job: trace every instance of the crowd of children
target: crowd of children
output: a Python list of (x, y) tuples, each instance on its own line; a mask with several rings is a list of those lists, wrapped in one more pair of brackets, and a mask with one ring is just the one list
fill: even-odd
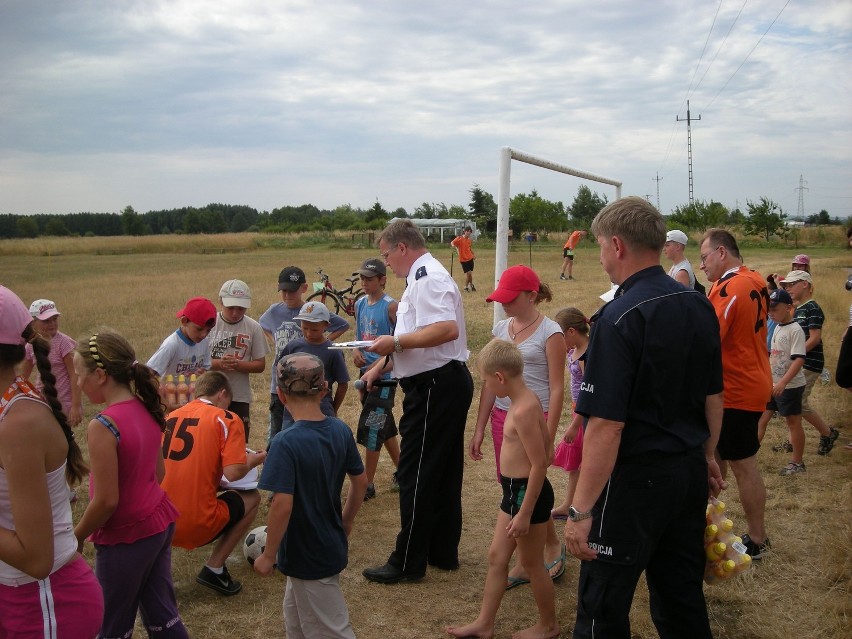
[[(77, 636), (131, 636), (138, 612), (150, 636), (188, 637), (179, 613), (171, 573), (171, 546), (193, 548), (211, 544), (214, 550), (195, 581), (227, 596), (241, 590), (224, 563), (257, 517), (261, 489), (271, 491), (266, 549), (254, 563), (255, 572), (267, 576), (276, 568), (287, 576), (284, 605), (288, 636), (311, 632), (338, 637), (355, 637), (338, 577), (347, 563), (349, 535), (361, 503), (376, 496), (375, 477), (382, 447), (396, 468), (400, 453), (394, 414), (395, 381), (387, 374), (370, 389), (356, 383), (362, 408), (354, 431), (337, 417), (351, 381), (342, 350), (332, 345), (351, 325), (320, 302), (303, 300), (308, 285), (303, 269), (288, 265), (277, 278), (281, 301), (271, 305), (256, 321), (246, 315), (253, 297), (247, 283), (233, 278), (221, 284), (217, 306), (205, 297), (192, 297), (176, 314), (180, 324), (143, 365), (126, 339), (110, 330), (96, 333), (77, 343), (59, 330), (60, 311), (52, 300), (36, 299), (27, 311), (15, 294), (0, 286), (0, 390), (0, 486), (8, 480), (9, 492), (31, 493), (14, 456), (19, 429), (40, 420), (33, 455), (44, 456), (49, 500), (26, 514), (11, 501), (16, 529), (28, 548), (30, 538), (40, 541), (54, 523), (53, 556), (34, 559), (0, 539), (0, 606), (7, 611), (10, 581), (39, 581), (44, 575), (66, 573), (77, 592), (55, 588), (58, 626), (73, 628)], [(476, 357), (484, 388), (469, 454), (479, 460), (487, 421), (491, 420), (497, 475), (503, 494), (491, 544), (480, 614), (473, 623), (445, 628), (452, 636), (493, 636), (496, 615), (505, 590), (530, 583), (538, 611), (538, 623), (517, 636), (556, 637), (561, 633), (555, 612), (553, 582), (565, 571), (565, 548), (555, 535), (554, 520), (567, 520), (582, 461), (584, 422), (573, 410), (582, 382), (590, 322), (578, 308), (563, 308), (550, 320), (537, 307), (552, 294), (529, 267), (508, 268), (488, 300), (501, 303), (509, 318), (495, 326), (493, 338)], [(806, 402), (824, 366), (821, 337), (823, 313), (814, 300), (808, 256), (797, 256), (794, 267), (772, 292), (768, 307), (773, 326), (768, 347), (774, 386), (759, 428), (761, 440), (775, 411), (786, 420), (790, 438), (775, 449), (791, 452), (781, 476), (805, 472), (803, 417), (820, 432), (818, 455), (828, 454), (838, 436)], [(364, 293), (355, 305), (355, 340), (369, 341), (394, 332), (398, 303), (385, 292), (385, 260), (367, 258), (357, 270)], [(251, 417), (250, 375), (264, 373), (268, 352), (274, 352), (266, 452), (247, 449)], [(88, 504), (71, 536), (58, 530), (71, 521), (66, 487), (61, 500), (56, 486), (79, 482), (90, 471)], [(86, 468), (69, 429), (83, 421), (82, 396), (105, 407), (89, 422), (86, 433), (91, 471)], [(556, 504), (547, 473), (548, 460), (568, 474), (563, 499)], [(563, 436), (554, 448), (562, 409), (566, 366), (569, 373), (572, 410)], [(360, 377), (381, 358), (355, 345), (351, 355)], [(88, 540), (94, 544), (96, 582), (76, 553)], [(71, 622), (67, 610), (82, 592), (87, 598), (87, 615)], [(0, 622), (0, 630), (11, 632), (28, 624), (19, 616)], [(10, 526), (0, 490), (0, 529)], [(338, 499), (346, 476), (351, 483), (344, 505)], [(22, 591), (22, 611), (37, 605)], [(511, 573), (508, 564), (516, 551), (519, 561)], [(366, 448), (363, 463), (355, 443)], [(26, 380), (35, 372), (34, 387)]]

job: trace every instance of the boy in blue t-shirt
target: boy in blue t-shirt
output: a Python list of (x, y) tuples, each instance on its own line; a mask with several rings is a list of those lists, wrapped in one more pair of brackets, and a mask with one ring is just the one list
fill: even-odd
[[(272, 342), (274, 353), (274, 362), (278, 361), (285, 346), (292, 340), (303, 336), (298, 321), (295, 319), (304, 303), (303, 298), (307, 290), (307, 283), (304, 271), (297, 266), (287, 266), (279, 273), (278, 288), (282, 301), (271, 305), (258, 320), (264, 332)], [(273, 373), (271, 382), (270, 419), (267, 446), (272, 439), (282, 428), (283, 407), (276, 393), (276, 379)], [(349, 329), (349, 322), (335, 314), (330, 314), (329, 324), (327, 330), (329, 340), (334, 340)]]
[[(317, 634), (351, 639), (355, 637), (339, 582), (339, 574), (348, 564), (348, 538), (366, 490), (367, 479), (351, 430), (338, 418), (325, 416), (320, 408), (320, 401), (328, 389), (322, 361), (312, 354), (296, 353), (284, 356), (275, 368), (278, 395), (296, 420), (292, 427), (278, 434), (271, 445), (258, 486), (274, 493), (267, 520), (267, 541), (264, 553), (254, 561), (254, 570), (262, 575), (270, 575), (275, 565), (287, 578), (284, 600), (286, 636), (305, 636), (300, 620), (309, 619)], [(349, 475), (350, 487), (345, 503), (341, 510), (340, 497), (344, 476)]]
[[(320, 404), (321, 411), (328, 416), (336, 417), (348, 389), (349, 374), (342, 352), (328, 348), (333, 344), (326, 336), (329, 325), (330, 312), (322, 302), (306, 302), (294, 319), (300, 322), (302, 336), (292, 340), (282, 349), (279, 359), (294, 353), (308, 353), (317, 357), (324, 365), (325, 378), (330, 391), (324, 395)], [(282, 414), (282, 430), (289, 428), (295, 421), (284, 404)]]
[[(370, 392), (359, 390), (362, 408), (357, 427), (357, 442), (365, 447), (365, 463), (368, 485), (365, 501), (371, 499), (376, 495), (374, 480), (382, 447), (386, 448), (395, 466), (398, 467), (400, 452), (397, 436), (398, 432), (393, 413), (396, 387), (392, 385), (374, 387)], [(393, 335), (398, 302), (384, 292), (386, 281), (386, 268), (382, 259), (371, 258), (364, 261), (356, 274), (360, 276), (360, 281), (365, 294), (356, 301), (356, 340), (373, 340), (382, 335)], [(375, 353), (358, 349), (353, 352), (353, 361), (362, 376), (380, 357)], [(395, 471), (392, 480), (391, 491), (400, 490)], [(390, 374), (386, 373), (382, 380), (390, 380)]]

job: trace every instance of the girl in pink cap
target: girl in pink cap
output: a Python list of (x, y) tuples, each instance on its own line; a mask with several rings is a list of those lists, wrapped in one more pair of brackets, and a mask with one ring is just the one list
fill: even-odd
[[(82, 396), (77, 384), (73, 366), (73, 352), (76, 346), (76, 341), (59, 330), (60, 314), (54, 301), (39, 298), (30, 305), (29, 313), (32, 318), (32, 327), (50, 342), (50, 352), (49, 357), (52, 370), (56, 379), (55, 384), (57, 394), (68, 422), (73, 428), (82, 422)], [(27, 343), (24, 363), (21, 368), (21, 375), (28, 380), (34, 368), (35, 358), (32, 345)], [(37, 390), (42, 391), (44, 386), (38, 375), (35, 380)]]
[[(78, 483), (88, 471), (57, 397), (54, 378), (48, 357), (49, 343), (31, 328), (32, 317), (18, 297), (7, 288), (0, 286), (0, 410), (0, 637), (47, 637), (61, 639), (90, 639), (96, 637), (103, 614), (103, 594), (91, 568), (77, 551), (68, 496), (68, 482)], [(24, 344), (32, 344), (37, 367), (43, 383), (43, 395), (14, 371), (24, 358)]]

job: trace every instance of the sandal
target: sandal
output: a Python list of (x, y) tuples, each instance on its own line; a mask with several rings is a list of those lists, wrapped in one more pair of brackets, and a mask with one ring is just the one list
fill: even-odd
[(545, 564), (548, 573), (559, 564), (559, 568), (556, 573), (550, 575), (552, 580), (555, 581), (563, 575), (565, 571), (565, 565), (567, 558), (567, 550), (565, 544), (561, 544), (560, 556), (552, 562), (548, 564)]

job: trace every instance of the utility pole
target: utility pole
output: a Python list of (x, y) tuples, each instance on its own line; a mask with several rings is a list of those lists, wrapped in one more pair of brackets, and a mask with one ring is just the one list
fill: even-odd
[(654, 180), (655, 180), (657, 184), (656, 187), (657, 209), (659, 212), (660, 210), (660, 188), (659, 183), (663, 178), (660, 177), (658, 171)]
[(795, 189), (799, 191), (798, 208), (797, 215), (798, 221), (803, 222), (804, 220), (804, 200), (803, 195), (804, 191), (809, 190), (808, 188), (803, 185), (808, 182), (803, 180), (803, 176), (800, 174), (799, 188)]
[[(691, 122), (694, 120), (702, 120), (700, 115), (696, 118), (691, 118), (690, 111), (689, 100), (687, 100), (687, 116), (685, 120), (687, 122), (688, 136), (688, 162), (689, 184), (689, 202), (691, 206), (694, 200), (693, 171), (692, 154), (691, 131)], [(684, 121), (678, 116), (676, 116), (676, 122)]]

